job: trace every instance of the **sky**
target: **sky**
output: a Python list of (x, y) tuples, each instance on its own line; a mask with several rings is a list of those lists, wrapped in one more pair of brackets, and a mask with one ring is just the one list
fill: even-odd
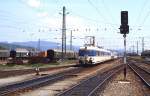
[(48, 41), (56, 42), (61, 44), (62, 24), (62, 9), (64, 5), (66, 8), (66, 26), (67, 44), (69, 44), (70, 36), (70, 32), (73, 31), (73, 45), (81, 46), (87, 41), (83, 38), (86, 36), (95, 36), (96, 40), (96, 44), (100, 46), (104, 46), (106, 48), (112, 49), (119, 48), (123, 48), (123, 37), (118, 28), (119, 28), (121, 23), (120, 18), (120, 11), (128, 11), (128, 14), (130, 30), (129, 34), (127, 36), (127, 49), (132, 51), (134, 47), (136, 51), (136, 47), (137, 41), (139, 44), (139, 49), (141, 49), (142, 37), (144, 37), (145, 49), (150, 49), (149, 40), (150, 42), (150, 31), (149, 33), (150, 25), (150, 0), (0, 0), (0, 42), (16, 42), (33, 41), (37, 41), (38, 39)]

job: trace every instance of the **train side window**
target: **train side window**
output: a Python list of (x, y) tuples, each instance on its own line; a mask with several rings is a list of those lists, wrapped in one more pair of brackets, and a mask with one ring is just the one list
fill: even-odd
[(105, 55), (103, 51), (102, 53), (103, 57)]
[(101, 52), (97, 51), (97, 55), (99, 56), (100, 54), (99, 53)]
[(96, 56), (98, 56), (98, 51), (96, 51)]
[(108, 53), (106, 51), (106, 56), (108, 56)]
[(102, 56), (102, 52), (100, 51), (99, 50), (100, 56)]
[(103, 53), (101, 51), (101, 56), (103, 56)]

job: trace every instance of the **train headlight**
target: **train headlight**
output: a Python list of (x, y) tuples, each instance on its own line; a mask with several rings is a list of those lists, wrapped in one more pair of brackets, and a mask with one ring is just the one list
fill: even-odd
[(89, 60), (90, 65), (91, 64), (92, 64), (93, 61), (91, 57)]
[(79, 57), (79, 64), (84, 64), (84, 58), (83, 57)]
[(79, 60), (79, 64), (83, 64), (83, 61), (81, 60)]

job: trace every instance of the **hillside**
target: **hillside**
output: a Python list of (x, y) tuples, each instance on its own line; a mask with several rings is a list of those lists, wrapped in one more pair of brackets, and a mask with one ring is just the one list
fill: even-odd
[(33, 47), (31, 47), (20, 45), (15, 44), (7, 43), (0, 42), (0, 49), (8, 49), (6, 50), (13, 49), (20, 48), (33, 49)]
[[(40, 50), (44, 50), (57, 48), (61, 49), (61, 45), (57, 45), (59, 44), (55, 42), (45, 41), (40, 41)], [(18, 45), (31, 47), (35, 48), (39, 48), (39, 42), (37, 41), (30, 41), (26, 42), (15, 42), (11, 43), (14, 44)], [(73, 46), (73, 48), (76, 52), (77, 50), (78, 52), (79, 46)], [(71, 48), (69, 47), (71, 46), (67, 45), (67, 49)]]

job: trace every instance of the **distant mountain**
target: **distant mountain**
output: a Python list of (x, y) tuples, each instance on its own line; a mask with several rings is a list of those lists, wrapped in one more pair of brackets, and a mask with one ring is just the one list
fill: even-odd
[(4, 46), (0, 46), (0, 50), (5, 50), (6, 48)]
[(34, 49), (32, 47), (20, 45), (8, 43), (6, 42), (0, 42), (0, 49), (9, 49), (7, 50), (11, 49), (22, 48), (30, 49)]
[[(39, 42), (37, 41), (29, 41), (27, 42), (13, 42), (12, 44), (20, 45), (23, 46), (27, 46), (39, 49)], [(57, 43), (45, 41), (40, 41), (40, 48), (41, 50), (45, 50), (51, 48), (55, 48), (57, 45)]]
[[(36, 49), (34, 48), (38, 49), (39, 47), (39, 42), (37, 41), (29, 41), (27, 42), (14, 42), (10, 43), (6, 42), (0, 42), (0, 49), (12, 49), (21, 48), (32, 49)], [(57, 48), (61, 49), (61, 45), (57, 45), (59, 44), (55, 42), (45, 41), (40, 41), (40, 49), (43, 50), (52, 49)], [(122, 49), (115, 49), (117, 50), (112, 50), (118, 52), (119, 54), (123, 54), (124, 50)], [(73, 46), (73, 50), (78, 51), (80, 46)], [(67, 45), (67, 49), (71, 48), (69, 47), (71, 46)]]
[[(18, 45), (31, 47), (39, 49), (39, 44), (40, 46), (41, 51), (42, 50), (52, 49), (57, 48), (61, 49), (61, 45), (57, 45), (59, 44), (55, 42), (45, 41), (40, 41), (40, 45), (39, 42), (37, 41), (30, 41), (26, 42), (13, 42), (12, 44)], [(79, 46), (73, 46), (73, 48), (76, 52), (79, 48)], [(69, 49), (69, 47), (71, 46), (67, 45), (67, 49)]]

